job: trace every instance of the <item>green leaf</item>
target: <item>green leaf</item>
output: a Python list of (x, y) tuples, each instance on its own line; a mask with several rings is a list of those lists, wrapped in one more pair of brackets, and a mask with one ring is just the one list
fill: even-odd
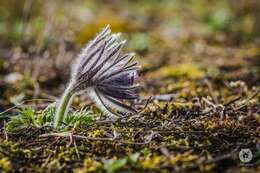
[(37, 117), (37, 123), (39, 126), (43, 126), (45, 122), (44, 121), (44, 116), (41, 114), (40, 113)]
[(67, 124), (67, 126), (75, 126), (73, 127), (78, 126), (76, 127), (81, 126), (85, 126), (90, 124), (94, 121), (93, 118), (92, 114), (89, 112), (83, 109), (79, 110), (81, 111), (76, 111), (72, 113), (69, 113), (65, 120), (65, 124)]
[[(39, 114), (35, 115), (34, 111), (31, 107), (25, 108), (21, 110), (18, 110), (18, 115), (14, 117), (12, 117), (10, 121), (7, 123), (6, 130), (11, 132), (12, 131), (16, 131), (30, 126), (33, 127), (40, 127), (49, 124), (50, 126), (53, 122), (56, 110), (55, 104), (50, 104)], [(64, 130), (68, 130), (73, 127), (75, 128), (84, 126), (89, 125), (94, 122), (93, 115), (92, 113), (83, 109), (79, 110), (81, 111), (69, 112), (68, 114), (61, 129)]]
[(12, 132), (22, 128), (28, 125), (24, 124), (24, 123), (19, 116), (15, 116), (17, 117), (12, 117), (10, 121), (7, 123), (6, 128), (7, 131)]
[(111, 159), (102, 161), (104, 162), (104, 169), (109, 173), (115, 173), (120, 170), (120, 169), (126, 165), (127, 161), (127, 159), (125, 158), (121, 159)]
[(7, 123), (6, 130), (9, 131), (16, 131), (22, 128), (24, 128), (30, 126), (37, 126), (36, 122), (35, 121), (35, 117), (33, 109), (30, 106), (29, 108), (25, 108), (17, 112), (20, 113), (16, 116), (11, 118), (11, 120)]
[(144, 148), (142, 151), (142, 152), (145, 157), (149, 155), (151, 152), (148, 148)]
[(21, 116), (22, 120), (26, 121), (28, 124), (34, 124), (35, 121), (33, 120), (35, 120), (34, 113), (33, 109), (30, 107), (28, 108), (26, 108), (20, 111), (19, 112)]
[(137, 162), (139, 157), (140, 157), (140, 153), (135, 153), (129, 156), (129, 158), (130, 162), (135, 163)]
[(54, 102), (53, 104), (48, 105), (43, 111), (42, 113), (43, 117), (43, 122), (44, 122), (43, 124), (47, 123), (51, 123), (53, 120), (55, 115), (56, 109)]

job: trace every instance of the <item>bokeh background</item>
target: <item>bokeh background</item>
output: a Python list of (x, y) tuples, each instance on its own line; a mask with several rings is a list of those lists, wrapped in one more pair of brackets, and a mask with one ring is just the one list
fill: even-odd
[[(154, 0), (129, 1), (113, 0), (90, 0), (86, 1), (80, 0), (71, 1), (61, 0), (56, 1), (48, 0), (44, 1), (34, 0), (9, 0), (0, 2), (0, 92), (0, 104), (2, 109), (12, 102), (16, 102), (24, 98), (49, 97), (59, 95), (65, 82), (69, 76), (70, 63), (79, 51), (86, 43), (91, 38), (105, 26), (109, 24), (114, 32), (122, 32), (124, 38), (128, 40), (127, 49), (137, 52), (142, 65), (143, 73), (159, 71), (163, 75), (177, 76), (188, 75), (192, 78), (205, 76), (205, 72), (215, 76), (224, 73), (229, 77), (245, 80), (252, 84), (259, 83), (259, 54), (260, 16), (260, 2), (256, 0), (218, 0), (214, 1), (203, 0), (199, 1), (195, 0), (164, 0), (160, 1)], [(205, 68), (203, 72), (197, 66)], [(178, 66), (174, 69), (170, 68)]]
[[(172, 82), (177, 83), (182, 80), (186, 80), (186, 84), (181, 83), (181, 88), (187, 84), (187, 79), (199, 79), (207, 77), (235, 80), (241, 79), (251, 85), (259, 84), (260, 2), (256, 0), (218, 0), (214, 1), (204, 0), (199, 1), (195, 0), (164, 0), (160, 1), (154, 0), (131, 1), (111, 0), (90, 0), (86, 1), (80, 0), (71, 1), (61, 0), (56, 1), (48, 0), (44, 1), (36, 0), (9, 0), (0, 2), (0, 106), (1, 110), (24, 99), (43, 98), (55, 99), (62, 91), (69, 77), (70, 67), (71, 62), (83, 46), (103, 27), (109, 24), (114, 32), (123, 32), (123, 38), (129, 40), (126, 49), (136, 52), (142, 65), (141, 76), (144, 95), (163, 93), (179, 92), (179, 86), (172, 86)], [(169, 82), (163, 81), (164, 77), (173, 79)], [(154, 88), (150, 83), (157, 84)]]

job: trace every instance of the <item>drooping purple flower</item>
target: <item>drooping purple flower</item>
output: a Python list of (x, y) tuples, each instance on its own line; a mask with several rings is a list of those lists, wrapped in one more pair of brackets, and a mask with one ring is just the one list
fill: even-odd
[[(136, 110), (130, 106), (124, 103), (124, 100), (133, 100), (138, 98), (137, 89), (138, 85), (137, 82), (138, 75), (137, 70), (139, 69), (138, 62), (134, 58), (134, 53), (128, 53), (126, 54), (122, 53), (122, 48), (126, 42), (125, 40), (119, 41), (120, 33), (112, 34), (108, 25), (91, 41), (86, 46), (79, 55), (72, 69), (72, 74), (70, 84), (68, 85), (67, 92), (70, 97), (77, 93), (86, 92), (93, 100), (102, 111), (111, 116), (115, 116), (120, 115), (116, 112), (127, 113), (136, 113)], [(57, 126), (58, 121), (62, 121), (66, 115), (67, 111), (63, 109), (62, 103), (64, 99), (62, 97), (60, 104), (61, 110), (58, 109), (55, 122)], [(62, 116), (57, 114), (63, 114), (63, 118)], [(69, 100), (67, 100), (68, 104)]]

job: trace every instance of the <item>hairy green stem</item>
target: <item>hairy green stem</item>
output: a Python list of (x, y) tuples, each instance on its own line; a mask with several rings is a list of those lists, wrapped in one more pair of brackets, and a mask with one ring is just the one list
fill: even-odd
[(58, 128), (60, 124), (60, 123), (64, 121), (67, 115), (69, 107), (70, 107), (72, 99), (74, 94), (72, 90), (72, 86), (70, 83), (69, 85), (66, 89), (61, 98), (58, 104), (58, 105), (54, 120), (54, 128)]

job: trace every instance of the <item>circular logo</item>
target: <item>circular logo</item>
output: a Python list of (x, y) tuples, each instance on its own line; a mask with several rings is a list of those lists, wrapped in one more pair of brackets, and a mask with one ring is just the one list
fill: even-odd
[(247, 148), (248, 149), (241, 149), (239, 153), (239, 158), (241, 162), (246, 163), (250, 162), (252, 160), (253, 156), (252, 151), (251, 150)]

